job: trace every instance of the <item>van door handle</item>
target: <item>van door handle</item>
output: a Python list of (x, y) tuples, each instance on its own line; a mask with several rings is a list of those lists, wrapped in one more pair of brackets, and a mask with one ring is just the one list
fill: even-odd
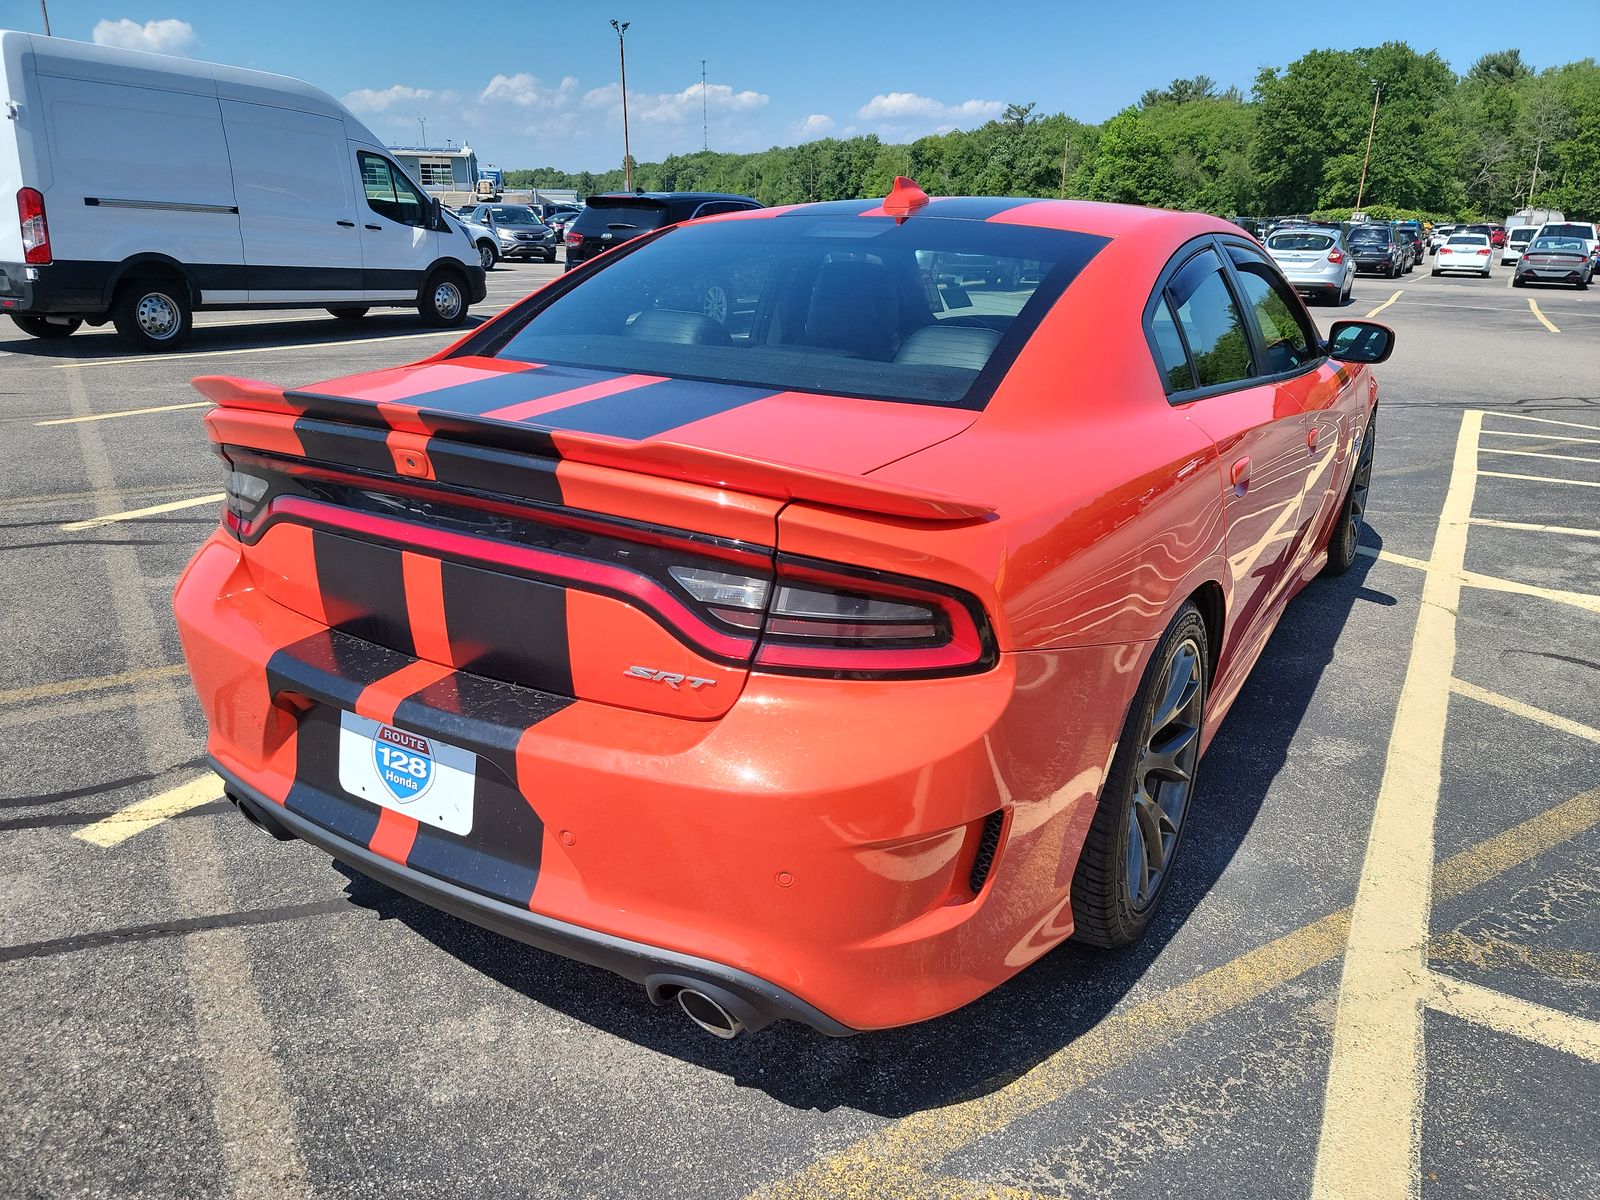
[(355, 228), (355, 222), (347, 220), (339, 220), (336, 222), (340, 227)]
[(381, 225), (373, 224), (365, 224), (363, 228), (373, 231), (382, 231), (383, 227)]
[(1251, 464), (1251, 459), (1247, 456), (1235, 461), (1230, 472), (1230, 481), (1234, 488), (1242, 494), (1248, 486)]

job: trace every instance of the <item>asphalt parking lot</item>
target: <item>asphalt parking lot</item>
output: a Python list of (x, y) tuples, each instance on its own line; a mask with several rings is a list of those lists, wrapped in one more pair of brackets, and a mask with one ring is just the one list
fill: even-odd
[[(790, 1024), (720, 1043), (609, 974), (528, 950), (416, 904), (295, 843), (277, 845), (237, 817), (203, 766), (203, 724), (182, 669), (169, 594), (189, 554), (215, 524), (221, 479), (188, 378), (222, 372), (294, 384), (405, 361), (449, 344), (409, 314), (374, 315), (354, 331), (321, 314), (203, 315), (182, 354), (132, 356), (108, 329), (42, 343), (0, 327), (1, 570), (0, 779), (0, 1176), (9, 1195), (920, 1197), (1598, 1195), (1600, 1101), (1600, 292), (1508, 288), (1509, 279), (1429, 278), (1425, 267), (1397, 281), (1362, 278), (1345, 310), (1312, 309), (1319, 322), (1377, 311), (1401, 339), (1385, 367), (1366, 553), (1347, 577), (1316, 582), (1297, 598), (1205, 761), (1187, 847), (1164, 912), (1144, 944), (1116, 955), (1065, 946), (975, 1005), (929, 1025), (835, 1041)], [(560, 268), (503, 264), (479, 313), (496, 311)]]

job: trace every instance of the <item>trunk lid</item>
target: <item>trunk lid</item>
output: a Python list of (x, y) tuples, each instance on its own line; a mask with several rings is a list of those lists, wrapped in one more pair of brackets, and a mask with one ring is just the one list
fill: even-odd
[(715, 603), (717, 587), (769, 586), (775, 576), (777, 514), (791, 498), (922, 521), (971, 520), (991, 511), (979, 502), (867, 480), (866, 473), (962, 431), (976, 412), (483, 359), (455, 359), (363, 374), (288, 391), (233, 379), (197, 378), (196, 387), (219, 405), (206, 417), (212, 435), (239, 474), (266, 480), (254, 508), (229, 515), (259, 586), (280, 604), (365, 640), (455, 669), (557, 694), (694, 719), (716, 718), (737, 699), (756, 650), (749, 617)]

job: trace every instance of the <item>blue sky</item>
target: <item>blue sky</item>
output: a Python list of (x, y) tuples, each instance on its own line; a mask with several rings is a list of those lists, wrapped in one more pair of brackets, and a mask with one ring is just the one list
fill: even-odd
[[(1438, 52), (1460, 72), (1484, 52), (1516, 45), (1536, 68), (1600, 52), (1600, 0), (1543, 0), (1512, 28), (1506, 0), (1460, 0), (1445, 6), (1397, 6), (1391, 10), (1334, 6), (1288, 18), (1258, 4), (1254, 22), (1214, 16), (1233, 7), (1161, 0), (1127, 4), (1066, 0), (1049, 3), (914, 2), (774, 4), (770, 0), (576, 3), (512, 0), (216, 0), (146, 5), (105, 0), (48, 0), (56, 35), (132, 45), (299, 76), (346, 100), (385, 141), (415, 143), (425, 116), (429, 143), (469, 141), (487, 164), (603, 169), (621, 162), (621, 126), (613, 16), (633, 22), (627, 36), (630, 125), (634, 155), (643, 161), (700, 148), (702, 138), (700, 60), (706, 58), (711, 148), (741, 152), (823, 136), (873, 132), (893, 141), (981, 123), (1015, 100), (1097, 122), (1135, 101), (1143, 89), (1202, 72), (1247, 92), (1260, 66), (1282, 66), (1314, 47), (1349, 48), (1395, 38)], [(0, 25), (41, 32), (38, 0), (3, 0)]]

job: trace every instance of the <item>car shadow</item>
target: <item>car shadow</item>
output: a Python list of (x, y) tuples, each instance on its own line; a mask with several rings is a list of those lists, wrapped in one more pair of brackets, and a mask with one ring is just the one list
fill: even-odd
[[(1065, 943), (1003, 985), (953, 1014), (917, 1025), (834, 1040), (789, 1021), (725, 1042), (692, 1027), (675, 1006), (653, 1007), (639, 987), (596, 968), (528, 948), (439, 912), (340, 865), (351, 900), (387, 919), (398, 919), (459, 962), (534, 1001), (643, 1047), (728, 1076), (740, 1086), (757, 1088), (785, 1105), (806, 1109), (856, 1109), (891, 1118), (976, 1097), (1003, 1087), (1091, 1030), (1124, 999), (1226, 870), (1256, 818), (1347, 624), (1363, 603), (1395, 604), (1395, 599), (1366, 585), (1373, 558), (1363, 554), (1342, 578), (1316, 580), (1291, 603), (1203, 763), (1196, 815), (1161, 911), (1141, 943), (1112, 953)], [(1382, 541), (1368, 528), (1362, 544), (1376, 550)]]
[[(206, 352), (270, 347), (329, 346), (378, 338), (400, 338), (409, 335), (438, 334), (443, 340), (453, 333), (462, 335), (489, 319), (489, 315), (471, 315), (456, 329), (434, 329), (423, 324), (414, 312), (377, 310), (357, 322), (344, 322), (325, 313), (308, 314), (303, 318), (267, 320), (252, 324), (196, 325), (188, 338), (173, 353), (174, 357)], [(99, 328), (85, 327), (63, 340), (38, 340), (20, 332), (9, 338), (0, 327), (0, 352), (47, 360), (91, 362), (100, 359), (147, 358), (156, 361), (166, 356), (161, 353), (145, 354), (121, 338), (109, 324)]]

